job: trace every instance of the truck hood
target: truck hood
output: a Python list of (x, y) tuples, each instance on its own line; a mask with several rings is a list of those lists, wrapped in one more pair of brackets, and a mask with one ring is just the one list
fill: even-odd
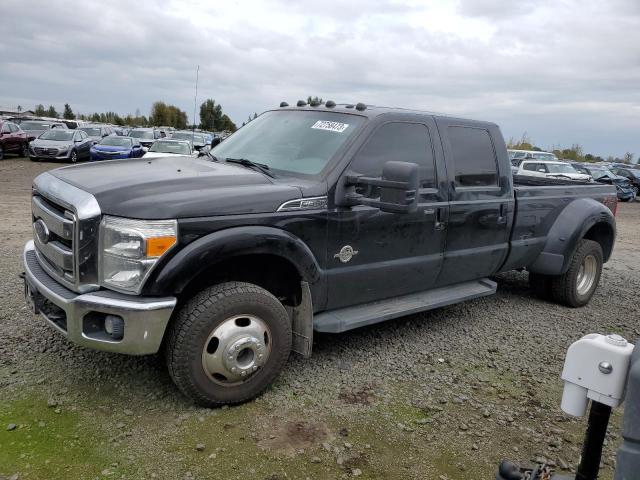
[(206, 216), (274, 212), (285, 201), (301, 197), (301, 189), (289, 184), (275, 183), (271, 178), (243, 166), (220, 163), (195, 158), (170, 156), (150, 159), (145, 158), (123, 162), (115, 160), (60, 168), (49, 172), (61, 180), (93, 194), (100, 205), (102, 213), (130, 218), (151, 219), (186, 218)]

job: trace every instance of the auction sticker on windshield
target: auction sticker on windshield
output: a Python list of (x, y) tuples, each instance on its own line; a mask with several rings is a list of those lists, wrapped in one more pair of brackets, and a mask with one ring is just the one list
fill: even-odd
[(348, 128), (349, 124), (342, 123), (329, 121), (323, 121), (319, 120), (310, 128), (330, 131), (340, 133), (344, 132)]

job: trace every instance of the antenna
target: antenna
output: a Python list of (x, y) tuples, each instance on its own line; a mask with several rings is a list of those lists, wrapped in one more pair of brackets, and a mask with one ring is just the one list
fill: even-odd
[(193, 117), (192, 134), (192, 146), (193, 146), (195, 131), (195, 118), (196, 114), (197, 96), (198, 85), (199, 73), (199, 65), (197, 65), (196, 78), (195, 86), (194, 105)]

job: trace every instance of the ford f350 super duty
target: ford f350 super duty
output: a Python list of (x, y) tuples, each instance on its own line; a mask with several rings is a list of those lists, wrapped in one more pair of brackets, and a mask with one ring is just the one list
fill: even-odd
[(163, 351), (171, 377), (182, 392), (203, 406), (242, 402), (262, 392), (281, 371), (291, 351), (310, 356), (314, 332), (339, 332), (495, 293), (497, 284), (489, 278), (501, 272), (525, 268), (536, 293), (572, 308), (587, 305), (598, 284), (603, 264), (610, 258), (615, 238), (616, 191), (612, 186), (543, 179), (514, 179), (503, 138), (496, 124), (407, 110), (358, 105), (309, 105), (302, 102), (263, 113), (200, 158), (171, 157), (112, 161), (58, 168), (34, 179), (32, 199), (33, 238), (24, 248), (25, 292), (29, 302), (51, 326), (77, 345), (138, 356)]

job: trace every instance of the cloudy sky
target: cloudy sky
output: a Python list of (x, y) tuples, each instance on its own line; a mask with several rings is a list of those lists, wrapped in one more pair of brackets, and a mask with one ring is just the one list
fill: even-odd
[(284, 99), (291, 103), (310, 94), (337, 101), (415, 108), (498, 122), (506, 138), (521, 136), (524, 131), (541, 147), (581, 143), (587, 153), (622, 156), (627, 150), (640, 155), (640, 0), (406, 0), (387, 2), (372, 0), (269, 0), (175, 0), (110, 0), (106, 1), (1, 0), (0, 21), (0, 106), (33, 108), (38, 102), (60, 108), (67, 101), (77, 113), (112, 110), (125, 115), (139, 110), (146, 115), (155, 99), (171, 103), (192, 114), (196, 64), (200, 64), (199, 101), (213, 97), (239, 125), (249, 115), (275, 106)]

